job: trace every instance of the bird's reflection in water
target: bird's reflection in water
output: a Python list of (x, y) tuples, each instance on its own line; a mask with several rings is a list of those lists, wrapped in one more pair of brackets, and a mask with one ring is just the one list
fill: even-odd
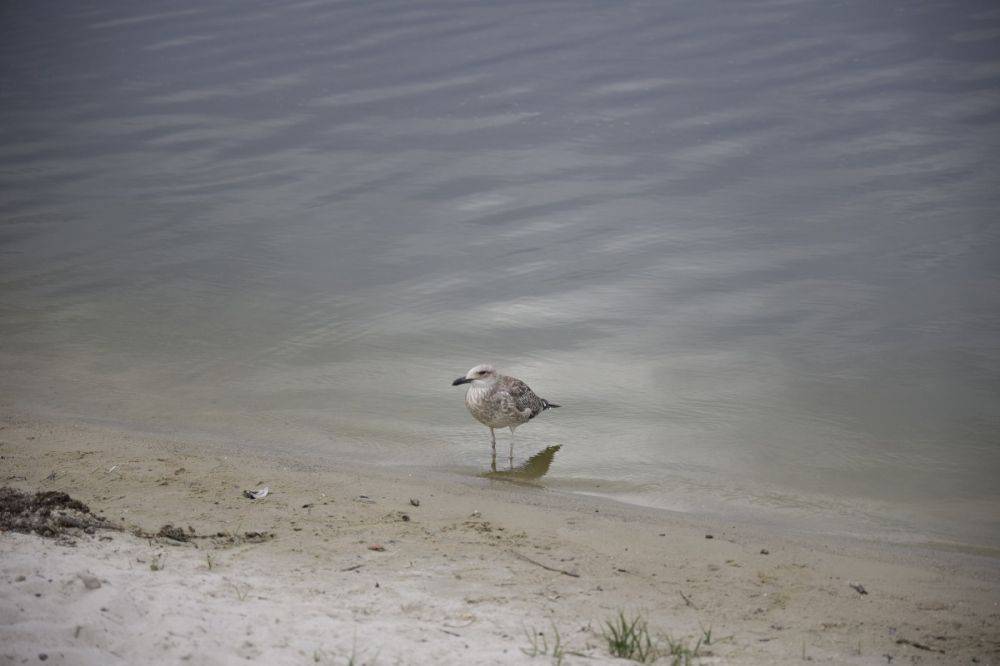
[(534, 455), (521, 465), (505, 470), (497, 470), (495, 455), (491, 463), (491, 471), (482, 475), (488, 478), (493, 478), (519, 482), (530, 482), (539, 479), (548, 473), (556, 452), (560, 449), (562, 445), (552, 445)]

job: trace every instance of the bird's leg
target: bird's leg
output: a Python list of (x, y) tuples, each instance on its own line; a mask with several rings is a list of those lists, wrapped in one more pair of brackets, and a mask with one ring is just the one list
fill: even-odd
[(509, 453), (509, 463), (512, 468), (513, 465), (513, 459), (514, 437), (514, 428), (510, 426), (511, 436), (510, 446)]
[(492, 454), (495, 459), (496, 453), (496, 441), (494, 428), (491, 427), (490, 430), (491, 438)]

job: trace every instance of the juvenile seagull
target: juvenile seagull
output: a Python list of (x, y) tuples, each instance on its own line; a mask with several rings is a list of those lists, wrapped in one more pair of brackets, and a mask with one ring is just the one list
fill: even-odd
[(467, 383), (471, 383), (465, 398), (466, 406), (474, 418), (490, 428), (492, 449), (494, 460), (496, 455), (495, 428), (508, 427), (512, 434), (509, 458), (513, 460), (514, 431), (516, 427), (530, 420), (547, 409), (561, 407), (538, 396), (522, 381), (516, 378), (500, 375), (494, 367), (488, 364), (481, 364), (470, 369), (464, 377), (459, 377), (452, 382), (453, 386)]

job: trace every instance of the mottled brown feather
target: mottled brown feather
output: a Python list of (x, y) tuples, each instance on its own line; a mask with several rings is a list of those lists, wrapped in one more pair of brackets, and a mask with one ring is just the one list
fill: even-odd
[(527, 418), (532, 418), (544, 410), (545, 405), (544, 401), (531, 390), (523, 381), (512, 377), (500, 376), (498, 384), (511, 395), (519, 412), (524, 412), (524, 410), (530, 410), (530, 414)]
[(469, 389), (466, 396), (466, 405), (474, 417), (482, 423), (492, 428), (503, 427), (516, 427), (533, 418), (552, 405), (538, 396), (522, 380), (499, 374), (495, 383), (488, 387), (479, 388), (474, 386)]

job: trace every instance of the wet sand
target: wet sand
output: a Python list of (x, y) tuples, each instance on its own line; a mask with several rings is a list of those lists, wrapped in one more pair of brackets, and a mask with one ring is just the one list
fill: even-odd
[[(8, 415), (0, 423), (1, 484), (25, 490), (64, 490), (125, 530), (68, 533), (57, 539), (13, 533), (0, 534), (0, 663), (82, 664), (147, 663), (224, 664), (247, 660), (275, 663), (361, 663), (505, 664), (550, 660), (557, 630), (565, 664), (611, 663), (602, 625), (621, 611), (644, 616), (654, 636), (699, 647), (701, 663), (771, 664), (810, 661), (844, 664), (924, 663), (998, 663), (1000, 657), (1000, 578), (997, 553), (928, 545), (899, 546), (841, 539), (793, 536), (756, 527), (723, 524), (586, 497), (568, 496), (507, 479), (420, 478), (365, 468), (317, 469), (294, 460), (223, 451), (203, 444), (80, 423), (58, 422)], [(148, 536), (167, 524), (182, 528), (188, 541)], [(262, 481), (272, 493), (257, 502), (241, 495)]]

